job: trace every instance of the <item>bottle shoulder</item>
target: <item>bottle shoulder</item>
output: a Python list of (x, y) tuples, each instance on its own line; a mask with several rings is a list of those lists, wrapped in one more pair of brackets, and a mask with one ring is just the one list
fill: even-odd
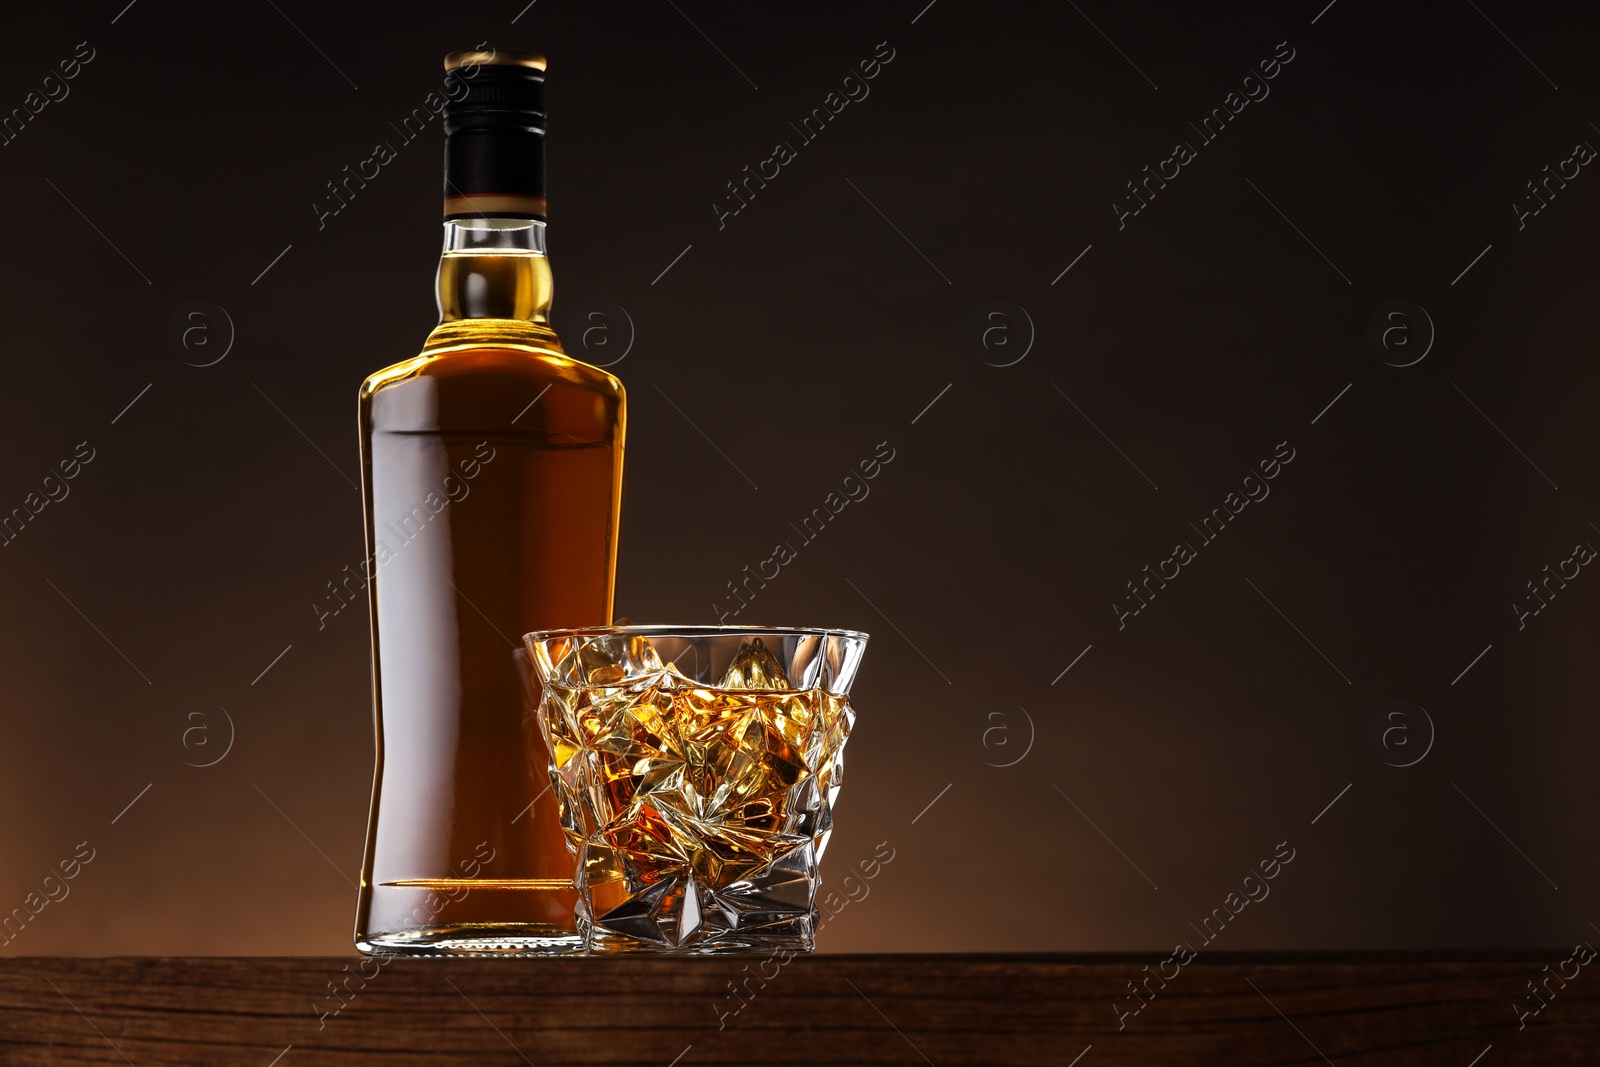
[(420, 354), (372, 373), (363, 382), (360, 392), (363, 400), (384, 389), (421, 377), (438, 380), (473, 379), (485, 384), (496, 378), (509, 383), (532, 381), (582, 389), (621, 399), (625, 391), (621, 381), (605, 370), (572, 358), (563, 350), (553, 332), (546, 330), (540, 335), (497, 334), (486, 331), (440, 337), (442, 327), (435, 330)]
[(513, 323), (511, 329), (499, 330), (479, 319), (470, 330), (448, 329), (462, 324), (448, 323), (435, 330), (421, 354), (369, 375), (359, 392), (364, 424), (369, 431), (406, 433), (477, 432), (548, 436), (574, 441), (619, 440), (624, 422), (625, 394), (621, 381), (604, 370), (569, 357), (551, 330), (531, 323)]

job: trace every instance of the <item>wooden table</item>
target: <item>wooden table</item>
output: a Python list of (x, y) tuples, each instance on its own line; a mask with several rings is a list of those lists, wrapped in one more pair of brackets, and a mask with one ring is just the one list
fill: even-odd
[[(722, 959), (365, 960), (354, 958), (16, 958), (0, 960), (0, 1063), (6, 1065), (125, 1064), (268, 1065), (631, 1064), (661, 1067), (707, 1064), (951, 1065), (1272, 1064), (1439, 1064), (1472, 1067), (1600, 1063), (1600, 976), (1556, 951), (1536, 954), (1216, 954), (1161, 969), (1162, 956), (990, 955), (816, 956), (792, 960)], [(1127, 987), (1162, 969), (1170, 978), (1150, 978), (1140, 1000)], [(1527, 983), (1548, 991), (1535, 1000)]]

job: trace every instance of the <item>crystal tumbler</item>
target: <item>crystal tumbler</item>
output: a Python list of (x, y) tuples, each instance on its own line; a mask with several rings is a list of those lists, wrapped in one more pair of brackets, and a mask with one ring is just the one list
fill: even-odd
[(772, 950), (809, 951), (813, 946), (818, 866), (830, 835), (842, 773), (842, 753), (855, 719), (847, 697), (869, 636), (854, 631), (794, 628), (625, 626), (531, 633), (524, 638), (544, 688), (539, 714), (563, 827), (576, 857), (577, 925), (586, 948), (594, 952), (655, 951), (704, 953)]

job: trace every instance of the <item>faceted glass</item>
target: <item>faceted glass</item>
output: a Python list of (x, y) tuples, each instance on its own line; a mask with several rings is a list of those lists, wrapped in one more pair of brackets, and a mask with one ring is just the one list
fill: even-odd
[(544, 688), (539, 714), (563, 827), (577, 859), (577, 926), (588, 950), (600, 952), (651, 950), (702, 953), (782, 949), (809, 951), (813, 946), (818, 867), (832, 829), (833, 808), (842, 780), (842, 753), (855, 719), (847, 698), (869, 636), (853, 631), (810, 629), (629, 626), (531, 633), (524, 638)]

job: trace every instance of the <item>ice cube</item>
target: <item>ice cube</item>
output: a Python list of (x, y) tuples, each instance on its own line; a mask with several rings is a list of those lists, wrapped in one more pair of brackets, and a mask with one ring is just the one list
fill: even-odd
[(748, 642), (742, 645), (730, 664), (717, 688), (737, 690), (788, 690), (792, 687), (782, 665), (768, 648), (761, 637), (752, 637)]
[(642, 675), (662, 671), (662, 662), (649, 638), (635, 634), (617, 633), (584, 640), (578, 652), (583, 679), (586, 684), (606, 686), (619, 684)]

